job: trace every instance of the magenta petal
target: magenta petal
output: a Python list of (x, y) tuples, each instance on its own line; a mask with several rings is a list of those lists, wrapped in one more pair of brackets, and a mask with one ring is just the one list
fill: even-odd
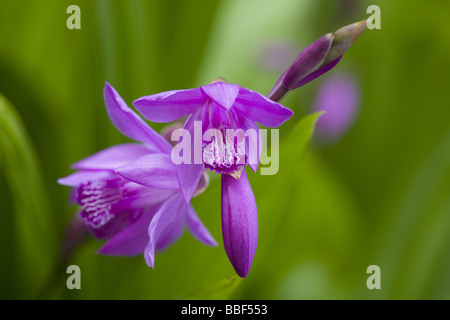
[(126, 179), (139, 184), (150, 187), (168, 189), (178, 189), (179, 185), (176, 170), (169, 154), (151, 154), (139, 158), (135, 161), (126, 164), (120, 167), (115, 170), (119, 175)]
[(255, 199), (244, 169), (239, 180), (236, 179), (226, 174), (222, 174), (222, 228), (224, 244), (226, 253), (237, 274), (243, 278), (247, 276), (249, 272), (257, 246), (258, 234), (258, 226), (257, 209)]
[(125, 102), (115, 90), (115, 89), (106, 82), (104, 89), (104, 98), (107, 111), (112, 122), (120, 132), (131, 139), (145, 143), (161, 152), (169, 152), (171, 148), (170, 144), (165, 140), (141, 119), (134, 111), (129, 108)]
[(106, 244), (98, 250), (98, 253), (107, 255), (126, 256), (138, 255), (143, 253), (149, 240), (148, 231), (148, 227), (151, 220), (159, 208), (161, 206), (154, 206), (145, 210), (140, 218), (132, 224), (108, 240)]
[[(180, 208), (180, 211), (175, 213), (177, 216), (172, 223), (168, 224), (166, 228), (159, 238), (157, 243), (156, 248), (159, 252), (166, 250), (169, 246), (175, 242), (182, 236), (184, 230), (185, 220), (184, 222), (185, 217), (182, 213)], [(185, 201), (182, 199), (183, 203)]]
[(242, 115), (264, 126), (271, 127), (277, 127), (289, 119), (293, 115), (293, 111), (270, 99), (258, 93), (241, 87), (239, 95), (234, 106)]
[(112, 177), (116, 175), (113, 171), (99, 170), (82, 170), (84, 171), (79, 171), (72, 174), (66, 177), (60, 178), (57, 181), (59, 184), (67, 186), (76, 187), (83, 183), (90, 181), (94, 181), (100, 179), (107, 179)]
[(187, 226), (191, 234), (198, 240), (204, 244), (210, 246), (218, 246), (218, 244), (212, 236), (209, 231), (200, 220), (192, 206), (188, 206), (185, 211), (186, 217)]
[[(163, 203), (163, 204), (153, 218), (148, 228), (149, 241), (144, 252), (145, 259), (148, 265), (153, 268), (155, 263), (154, 258), (156, 248), (165, 248), (178, 238), (181, 235), (183, 228), (179, 226), (184, 224), (183, 206), (186, 206), (181, 195), (178, 193)], [(179, 235), (174, 233), (179, 232)]]
[(120, 212), (120, 213), (110, 217), (109, 221), (107, 221), (100, 227), (95, 227), (88, 223), (83, 215), (84, 212), (82, 211), (79, 216), (84, 222), (87, 228), (96, 238), (101, 239), (110, 238), (121, 232), (127, 228), (137, 220), (139, 219), (142, 214), (142, 209), (134, 210)]
[(190, 132), (191, 140), (191, 159), (190, 163), (183, 163), (175, 165), (180, 188), (181, 188), (181, 192), (186, 202), (189, 203), (195, 192), (199, 183), (204, 167), (203, 163), (199, 164), (195, 164), (194, 152), (199, 151), (194, 147), (195, 142), (194, 127), (194, 122), (197, 121), (199, 115), (196, 113), (189, 117), (185, 124), (184, 129)]
[(148, 120), (156, 122), (171, 122), (185, 115), (191, 114), (203, 106), (207, 99), (199, 88), (194, 89), (169, 91), (140, 98), (134, 101), (133, 104), (140, 113)]
[(222, 82), (219, 82), (208, 85), (200, 87), (205, 92), (207, 96), (213, 100), (225, 109), (228, 110), (232, 107), (239, 93), (239, 86), (235, 84), (231, 84)]
[(152, 152), (153, 151), (144, 145), (140, 144), (134, 144), (131, 143), (127, 144), (122, 144), (111, 147), (98, 152), (88, 157), (83, 159), (72, 165), (72, 169), (85, 170), (113, 170), (129, 162), (131, 162), (139, 158)]

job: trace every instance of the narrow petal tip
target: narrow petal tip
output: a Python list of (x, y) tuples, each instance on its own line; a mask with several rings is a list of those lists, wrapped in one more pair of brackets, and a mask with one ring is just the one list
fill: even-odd
[(330, 50), (323, 63), (325, 65), (343, 55), (353, 44), (367, 27), (367, 19), (362, 21), (345, 26), (339, 29), (333, 33), (334, 39)]

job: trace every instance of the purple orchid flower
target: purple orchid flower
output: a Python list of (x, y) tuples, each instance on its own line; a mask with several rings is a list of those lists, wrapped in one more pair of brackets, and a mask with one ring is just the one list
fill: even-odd
[(279, 101), (285, 97), (290, 91), (300, 87), (329, 71), (337, 65), (345, 52), (348, 50), (359, 37), (365, 29), (368, 22), (364, 20), (341, 28), (335, 32), (324, 35), (315, 41), (302, 51), (289, 68), (282, 74), (269, 94), (268, 97), (274, 101)]
[[(278, 127), (292, 116), (292, 111), (260, 94), (237, 85), (220, 81), (194, 89), (171, 91), (143, 97), (132, 103), (146, 119), (156, 122), (170, 122), (189, 114), (184, 128), (192, 138), (189, 144), (192, 150), (202, 151), (190, 155), (190, 160), (176, 165), (177, 174), (183, 196), (188, 204), (193, 194), (205, 167), (222, 175), (222, 228), (225, 250), (239, 277), (247, 277), (256, 249), (258, 234), (258, 223), (256, 202), (245, 171), (245, 165), (249, 164), (255, 172), (258, 166), (262, 143), (257, 123), (269, 127)], [(227, 132), (231, 131), (254, 132), (253, 138), (247, 146), (243, 140), (235, 141)], [(135, 171), (120, 172), (125, 178), (138, 183), (144, 182), (139, 174), (145, 168), (144, 164)], [(210, 139), (206, 138), (211, 128), (222, 133)], [(256, 156), (250, 151), (256, 149)]]
[(318, 138), (321, 143), (330, 143), (336, 141), (345, 134), (351, 125), (358, 111), (359, 101), (359, 90), (356, 79), (350, 74), (341, 73), (332, 76), (324, 81), (321, 85), (313, 107), (313, 112), (325, 111), (325, 114), (318, 120), (316, 128)]
[[(175, 166), (172, 162), (170, 155), (172, 148), (169, 142), (165, 140), (151, 128), (134, 112), (130, 109), (119, 95), (110, 85), (106, 84), (104, 90), (105, 105), (110, 118), (119, 131), (128, 137), (142, 143), (131, 143), (114, 146), (97, 153), (76, 163), (72, 167), (78, 171), (57, 181), (61, 184), (73, 187), (74, 191), (72, 197), (82, 208), (79, 215), (89, 230), (98, 238), (109, 240), (98, 252), (102, 254), (130, 256), (144, 253), (147, 264), (153, 268), (155, 250), (163, 250), (179, 238), (186, 226), (193, 236), (206, 245), (217, 247), (217, 243), (202, 223), (191, 206), (184, 201), (180, 191)], [(142, 163), (146, 163), (146, 169), (141, 173), (144, 185), (135, 183), (123, 178), (121, 172), (126, 173)], [(196, 187), (196, 196), (206, 188), (207, 182), (204, 175)]]

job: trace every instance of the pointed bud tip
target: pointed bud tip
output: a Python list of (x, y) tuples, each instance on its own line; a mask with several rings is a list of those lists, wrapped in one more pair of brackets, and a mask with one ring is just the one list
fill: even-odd
[(334, 32), (334, 38), (333, 43), (328, 54), (323, 63), (325, 65), (337, 59), (343, 55), (353, 44), (359, 37), (366, 28), (367, 24), (367, 20), (363, 20), (343, 27)]
[(367, 25), (367, 20), (363, 20), (343, 27), (334, 32), (336, 42), (342, 42), (349, 38), (351, 38), (350, 45), (354, 43), (364, 30), (366, 29)]
[(209, 83), (209, 85), (220, 82), (226, 83), (227, 82), (225, 78), (221, 77), (218, 78)]

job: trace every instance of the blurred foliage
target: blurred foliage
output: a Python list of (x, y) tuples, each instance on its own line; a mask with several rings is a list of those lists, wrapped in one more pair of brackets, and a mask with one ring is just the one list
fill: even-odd
[(183, 299), (190, 300), (206, 300), (204, 299), (222, 300), (227, 299), (237, 286), (241, 283), (242, 280), (243, 279), (236, 275), (235, 276), (210, 283), (205, 286), (190, 293), (184, 296), (183, 295)]
[[(195, 87), (221, 77), (266, 95), (282, 71), (267, 70), (261, 60), (262, 48), (280, 39), (300, 50), (315, 39), (344, 25), (367, 18), (366, 9), (371, 3), (381, 6), (381, 30), (366, 30), (333, 71), (353, 72), (360, 82), (362, 100), (356, 123), (341, 141), (324, 149), (316, 145), (301, 161), (298, 156), (303, 146), (291, 136), (308, 113), (321, 78), (290, 94), (282, 103), (295, 111), (295, 116), (280, 129), (280, 172), (273, 176), (249, 175), (258, 205), (260, 230), (259, 244), (250, 274), (235, 288), (230, 297), (238, 299), (450, 299), (450, 112), (448, 100), (450, 50), (449, 1), (395, 1), (263, 0), (182, 1), (132, 0), (12, 1), (0, 0), (0, 91), (6, 98), (0, 98), (0, 230), (1, 256), (0, 297), (4, 299), (42, 298), (63, 299), (169, 299), (182, 297), (199, 289), (205, 299), (212, 284), (219, 289), (208, 297), (219, 297), (220, 283), (235, 275), (223, 249), (220, 224), (220, 179), (214, 177), (207, 191), (192, 202), (198, 214), (220, 244), (219, 248), (204, 247), (188, 234), (157, 258), (154, 271), (147, 267), (142, 256), (129, 258), (100, 256), (94, 253), (102, 243), (92, 239), (79, 249), (67, 263), (80, 265), (83, 289), (71, 291), (65, 287), (66, 266), (59, 264), (59, 250), (64, 231), (77, 209), (68, 204), (69, 189), (56, 184), (57, 178), (70, 174), (70, 164), (103, 148), (127, 141), (110, 123), (103, 106), (102, 89), (105, 81), (111, 83), (129, 104), (138, 97), (167, 90)], [(368, 291), (366, 269), (371, 263), (381, 267), (381, 290)], [(66, 29), (67, 7), (73, 3), (81, 7), (81, 30)], [(157, 130), (161, 124), (151, 124)]]

